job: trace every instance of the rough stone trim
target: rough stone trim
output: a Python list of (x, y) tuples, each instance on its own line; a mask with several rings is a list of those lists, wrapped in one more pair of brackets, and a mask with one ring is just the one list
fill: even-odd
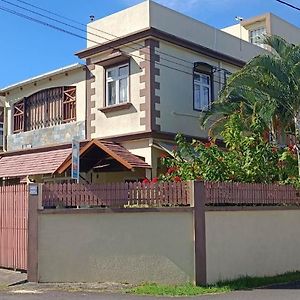
[(140, 119), (140, 125), (146, 125), (146, 131), (160, 131), (160, 125), (157, 124), (157, 121), (160, 117), (160, 112), (156, 108), (156, 104), (160, 104), (160, 97), (155, 92), (160, 90), (160, 83), (156, 81), (156, 76), (160, 76), (160, 69), (156, 67), (156, 62), (160, 62), (160, 56), (155, 53), (156, 48), (159, 48), (159, 41), (152, 39), (146, 39), (145, 42), (145, 48), (140, 51), (140, 55), (145, 55), (145, 61), (142, 61), (140, 64), (141, 69), (144, 70), (144, 74), (140, 76), (140, 83), (145, 83), (145, 88), (140, 90), (140, 97), (144, 97), (145, 99), (144, 103), (141, 103), (140, 107), (141, 111), (145, 111), (145, 117)]
[(95, 77), (92, 73), (93, 70), (95, 70), (95, 64), (91, 64), (91, 59), (87, 59), (86, 62), (86, 139), (91, 139), (91, 135), (96, 132), (95, 131), (95, 126), (92, 126), (91, 121), (96, 118), (95, 113), (92, 113), (92, 109), (96, 106), (95, 100), (92, 99), (95, 94), (95, 88), (92, 88), (92, 84), (95, 83)]

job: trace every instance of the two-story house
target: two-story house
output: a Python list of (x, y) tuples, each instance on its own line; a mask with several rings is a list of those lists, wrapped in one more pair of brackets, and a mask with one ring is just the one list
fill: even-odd
[(153, 2), (146, 1), (140, 4), (88, 24), (87, 48), (75, 54), (85, 61), (87, 65), (74, 65), (27, 80), (4, 89), (7, 113), (7, 152), (0, 158), (0, 178), (19, 180), (29, 179), (38, 181), (59, 180), (66, 180), (70, 178), (71, 155), (71, 140), (75, 137), (81, 141), (81, 179), (88, 182), (106, 182), (143, 179), (156, 177), (162, 170), (159, 163), (161, 154), (172, 150), (175, 135), (180, 132), (187, 136), (205, 140), (208, 133), (200, 128), (199, 117), (203, 111), (208, 109), (226, 80), (227, 76), (242, 67), (247, 61), (265, 50), (255, 45)]

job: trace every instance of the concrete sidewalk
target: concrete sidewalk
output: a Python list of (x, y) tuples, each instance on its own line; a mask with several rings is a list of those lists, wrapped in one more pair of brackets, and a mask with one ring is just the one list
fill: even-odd
[(13, 285), (18, 283), (23, 282), (27, 280), (27, 274), (25, 273), (18, 272), (4, 269), (0, 269), (0, 285), (3, 286), (8, 286)]

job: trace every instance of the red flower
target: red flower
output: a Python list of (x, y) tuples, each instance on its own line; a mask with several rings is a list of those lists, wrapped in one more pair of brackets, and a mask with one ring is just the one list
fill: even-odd
[(295, 145), (289, 145), (288, 147), (288, 151), (292, 154), (296, 154), (297, 152), (297, 146)]
[(174, 173), (174, 171), (175, 173), (177, 169), (174, 167), (170, 167), (167, 172), (168, 175), (169, 173), (169, 175)]
[(279, 150), (275, 147), (272, 147), (272, 152), (275, 153)]
[(209, 148), (214, 144), (210, 141), (204, 144), (205, 148)]
[(159, 181), (158, 177), (156, 177), (152, 179), (151, 183), (157, 183)]
[(160, 156), (160, 158), (167, 158), (167, 154), (163, 153), (161, 153)]
[(147, 184), (151, 182), (148, 180), (150, 179), (146, 178), (142, 181), (143, 184)]
[(176, 182), (181, 182), (182, 180), (179, 176), (175, 176), (173, 180)]

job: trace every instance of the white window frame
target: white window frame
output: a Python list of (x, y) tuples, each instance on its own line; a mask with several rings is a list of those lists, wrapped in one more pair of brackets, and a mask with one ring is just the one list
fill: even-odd
[(249, 42), (253, 44), (264, 48), (264, 44), (262, 43), (262, 39), (261, 39), (266, 33), (266, 28), (264, 27), (258, 27), (260, 28), (256, 28), (249, 31)]
[[(129, 80), (130, 74), (129, 63), (125, 63), (125, 64), (118, 65), (111, 68), (106, 69), (106, 86), (105, 105), (107, 107), (117, 105), (130, 102), (129, 101)], [(109, 94), (108, 95), (109, 91), (108, 86), (109, 82), (113, 82), (115, 81), (116, 83), (116, 103), (112, 104), (109, 104), (108, 98)], [(120, 103), (120, 80), (122, 79), (126, 79), (127, 77), (127, 100), (123, 102)], [(124, 68), (122, 67), (128, 67), (128, 73), (125, 75), (121, 75), (123, 76), (118, 75), (114, 78), (110, 77), (108, 77), (109, 72), (117, 70), (117, 72), (120, 68)]]
[[(203, 72), (195, 71), (194, 70), (193, 87), (193, 109), (197, 111), (205, 111), (209, 110), (211, 105), (212, 99), (212, 76), (209, 74)], [(196, 99), (196, 92), (195, 94), (196, 88), (195, 90), (196, 85), (200, 86), (200, 90), (205, 87), (209, 89), (209, 94), (208, 103), (206, 106), (198, 108), (197, 109), (195, 101)], [(198, 75), (207, 77), (209, 79), (209, 83), (207, 84), (206, 84), (201, 81), (196, 80), (196, 76), (194, 75)]]

